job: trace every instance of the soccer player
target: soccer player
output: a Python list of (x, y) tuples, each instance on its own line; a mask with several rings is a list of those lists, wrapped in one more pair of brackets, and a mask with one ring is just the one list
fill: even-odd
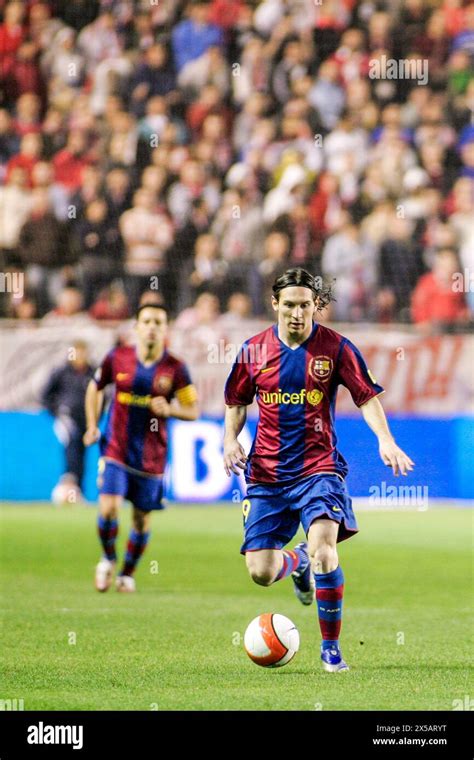
[[(233, 366), (225, 387), (224, 467), (227, 475), (245, 470), (247, 493), (243, 502), (244, 540), (241, 550), (253, 581), (267, 587), (291, 574), (297, 596), (303, 604), (310, 605), (315, 595), (322, 637), (321, 654), (323, 668), (329, 672), (340, 672), (348, 669), (339, 647), (344, 583), (344, 576), (338, 560), (337, 543), (354, 535), (358, 530), (345, 482), (347, 464), (338, 449), (334, 427), (334, 412), (338, 385), (344, 385), (378, 439), (380, 456), (395, 474), (407, 475), (414, 463), (394, 442), (378, 395), (384, 390), (373, 378), (357, 348), (345, 337), (314, 320), (316, 313), (329, 303), (332, 292), (304, 269), (294, 267), (278, 277), (273, 286), (272, 304), (278, 322), (244, 343)], [(256, 396), (259, 409), (259, 423), (248, 458), (237, 438), (246, 421), (246, 409)], [(290, 550), (284, 548), (297, 532), (300, 522), (308, 539)]]
[(123, 565), (116, 579), (116, 590), (123, 592), (135, 592), (134, 571), (150, 537), (150, 511), (162, 509), (163, 479), (167, 447), (167, 418), (172, 417), (184, 420), (195, 420), (198, 416), (197, 394), (185, 365), (169, 353), (165, 345), (167, 329), (167, 312), (163, 306), (146, 304), (138, 308), (136, 326), (136, 346), (123, 346), (113, 349), (106, 357), (87, 389), (86, 400), (87, 429), (83, 439), (86, 446), (90, 445), (102, 438), (98, 425), (103, 389), (110, 384), (115, 384), (114, 398), (109, 413), (105, 436), (101, 444), (102, 456), (99, 462), (99, 482), (100, 502), (98, 529), (103, 555), (96, 568), (95, 585), (98, 591), (105, 592), (111, 586), (117, 558), (115, 545), (118, 528), (118, 512), (124, 497), (133, 505), (132, 526)]

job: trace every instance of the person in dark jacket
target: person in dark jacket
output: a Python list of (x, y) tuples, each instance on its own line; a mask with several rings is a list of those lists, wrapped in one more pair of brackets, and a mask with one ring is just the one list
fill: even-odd
[(82, 499), (80, 489), (84, 471), (84, 449), (82, 438), (86, 429), (84, 406), (86, 388), (94, 373), (94, 369), (89, 362), (87, 344), (81, 340), (76, 340), (72, 345), (71, 359), (61, 366), (53, 371), (42, 393), (42, 405), (55, 417), (54, 430), (57, 437), (65, 447), (66, 461), (66, 469), (58, 485), (67, 482), (75, 485), (78, 496)]

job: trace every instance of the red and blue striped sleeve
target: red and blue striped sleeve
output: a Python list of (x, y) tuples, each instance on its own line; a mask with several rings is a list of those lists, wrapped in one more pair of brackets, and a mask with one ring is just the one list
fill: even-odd
[(376, 382), (367, 366), (365, 361), (357, 347), (346, 338), (343, 338), (340, 346), (337, 367), (338, 377), (338, 381), (348, 389), (355, 404), (359, 407), (366, 403), (372, 398), (384, 392), (384, 388)]
[(241, 348), (236, 358), (228, 378), (226, 382), (224, 394), (226, 406), (237, 406), (250, 405), (254, 400), (256, 389), (251, 366), (246, 353), (244, 344)]
[(94, 379), (97, 385), (98, 390), (101, 390), (108, 385), (114, 382), (113, 365), (115, 350), (115, 348), (107, 354), (100, 367), (99, 366), (94, 375)]

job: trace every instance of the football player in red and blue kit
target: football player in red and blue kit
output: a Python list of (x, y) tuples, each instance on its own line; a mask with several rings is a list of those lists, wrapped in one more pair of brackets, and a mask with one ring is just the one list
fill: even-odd
[(133, 505), (132, 524), (123, 565), (116, 579), (117, 591), (135, 592), (134, 571), (149, 539), (151, 510), (162, 510), (163, 479), (167, 450), (167, 418), (172, 417), (184, 420), (194, 420), (198, 417), (197, 394), (185, 365), (169, 353), (165, 345), (167, 326), (167, 312), (162, 306), (148, 304), (140, 307), (137, 313), (136, 332), (136, 346), (119, 346), (108, 354), (88, 387), (86, 398), (87, 429), (83, 441), (88, 446), (102, 438), (98, 427), (103, 389), (110, 384), (115, 384), (114, 398), (109, 413), (105, 435), (101, 441), (101, 458), (99, 462), (99, 478), (100, 506), (98, 520), (98, 529), (103, 555), (96, 568), (95, 584), (98, 591), (105, 591), (111, 586), (117, 558), (115, 545), (118, 528), (118, 512), (123, 499), (128, 499)]
[[(329, 672), (340, 672), (348, 669), (339, 648), (344, 582), (336, 547), (337, 543), (354, 535), (358, 529), (345, 481), (347, 465), (337, 446), (334, 422), (336, 396), (339, 385), (344, 385), (378, 439), (380, 456), (395, 474), (407, 475), (414, 463), (394, 442), (378, 395), (384, 390), (373, 378), (357, 348), (345, 337), (314, 320), (316, 312), (329, 303), (331, 292), (303, 268), (288, 269), (274, 282), (272, 303), (278, 322), (245, 342), (239, 352), (225, 387), (224, 467), (228, 475), (244, 470), (248, 491), (243, 502), (244, 540), (242, 549), (251, 578), (264, 587), (291, 575), (297, 597), (308, 606), (316, 598), (322, 640), (321, 655), (323, 667)], [(248, 457), (237, 439), (246, 421), (246, 409), (256, 396), (259, 418), (255, 437)], [(300, 522), (308, 539), (289, 550), (284, 548), (297, 532)]]

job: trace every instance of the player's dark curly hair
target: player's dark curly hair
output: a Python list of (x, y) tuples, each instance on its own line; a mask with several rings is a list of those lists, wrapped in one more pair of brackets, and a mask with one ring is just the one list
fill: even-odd
[(331, 301), (334, 301), (332, 283), (324, 282), (322, 277), (312, 275), (306, 270), (300, 267), (296, 267), (287, 270), (275, 280), (272, 289), (274, 297), (278, 300), (280, 292), (285, 288), (297, 286), (309, 288), (312, 292), (315, 300), (318, 299), (317, 310), (320, 311), (327, 307)]

